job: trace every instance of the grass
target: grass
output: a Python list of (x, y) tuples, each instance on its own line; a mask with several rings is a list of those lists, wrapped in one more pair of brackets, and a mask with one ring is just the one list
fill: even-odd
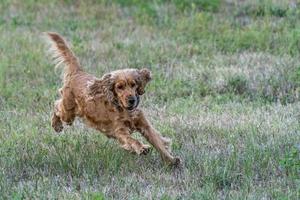
[[(299, 5), (293, 1), (266, 0), (262, 1), (174, 0), (138, 1), (134, 0), (120, 1), (93, 0), (89, 1), (31, 0), (27, 1), (5, 0), (0, 2), (0, 142), (0, 199), (300, 199), (300, 126), (299, 121), (300, 99), (300, 36)], [(115, 141), (108, 139), (94, 130), (86, 127), (79, 120), (61, 134), (55, 134), (50, 125), (50, 115), (61, 81), (45, 51), (45, 44), (40, 36), (43, 31), (56, 31), (65, 36), (86, 70), (99, 76), (111, 70), (128, 67), (151, 69), (154, 78), (142, 100), (142, 106), (155, 127), (163, 134), (173, 139), (173, 152), (182, 158), (183, 164), (180, 169), (172, 169), (163, 165), (156, 150), (149, 155), (140, 157), (123, 151)], [(139, 134), (134, 135), (142, 140)]]

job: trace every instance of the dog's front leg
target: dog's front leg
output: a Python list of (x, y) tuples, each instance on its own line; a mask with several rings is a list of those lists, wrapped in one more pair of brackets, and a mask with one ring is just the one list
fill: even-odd
[(158, 150), (160, 154), (164, 161), (168, 163), (173, 165), (177, 165), (180, 163), (180, 159), (171, 155), (169, 146), (170, 140), (160, 135), (151, 125), (144, 116), (144, 115), (141, 110), (137, 118), (135, 124), (137, 128), (146, 139)]
[(150, 150), (150, 146), (149, 145), (145, 145), (138, 141), (139, 140), (134, 139), (131, 137), (129, 129), (126, 127), (122, 127), (122, 126), (115, 129), (115, 133), (114, 135), (115, 137), (121, 145), (122, 148), (131, 152), (134, 152), (139, 155), (142, 154), (146, 155), (147, 154), (148, 154)]

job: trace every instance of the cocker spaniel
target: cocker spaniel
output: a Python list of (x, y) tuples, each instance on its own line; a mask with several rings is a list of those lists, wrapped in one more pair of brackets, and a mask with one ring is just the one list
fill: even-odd
[(76, 116), (82, 118), (87, 125), (94, 128), (103, 133), (110, 138), (114, 138), (120, 143), (121, 147), (131, 152), (138, 154), (147, 154), (151, 147), (131, 137), (131, 133), (138, 130), (159, 152), (164, 161), (172, 165), (179, 165), (180, 159), (171, 155), (170, 148), (170, 140), (162, 136), (154, 129), (146, 118), (142, 110), (138, 108), (140, 101), (140, 96), (144, 94), (144, 89), (146, 85), (151, 79), (151, 72), (147, 69), (125, 69), (114, 71), (104, 75), (100, 79), (90, 74), (86, 73), (80, 65), (78, 60), (68, 46), (63, 38), (57, 33), (50, 32), (46, 33), (49, 42), (51, 46), (50, 50), (57, 65), (64, 64), (64, 71), (63, 86), (59, 90), (61, 98), (55, 102), (55, 106), (52, 118), (52, 126), (57, 133), (63, 130), (63, 122), (71, 126)]

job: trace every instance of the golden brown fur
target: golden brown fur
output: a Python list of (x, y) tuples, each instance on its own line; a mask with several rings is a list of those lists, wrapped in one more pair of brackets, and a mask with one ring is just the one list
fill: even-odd
[(137, 108), (139, 101), (139, 96), (144, 94), (144, 88), (151, 79), (151, 75), (149, 69), (127, 69), (114, 71), (105, 75), (100, 79), (83, 71), (77, 59), (61, 36), (56, 33), (46, 33), (51, 43), (51, 50), (54, 58), (58, 65), (63, 63), (65, 67), (64, 70), (64, 79), (63, 86), (60, 90), (61, 98), (55, 102), (54, 112), (52, 118), (52, 126), (57, 133), (63, 130), (63, 121), (70, 126), (76, 117), (82, 117), (87, 125), (100, 131), (110, 138), (115, 138), (125, 150), (139, 154), (148, 154), (150, 146), (146, 145), (131, 137), (131, 133), (138, 130), (159, 152), (165, 162), (176, 165), (181, 161), (171, 155), (169, 146), (170, 140), (161, 136), (150, 124), (141, 110)]

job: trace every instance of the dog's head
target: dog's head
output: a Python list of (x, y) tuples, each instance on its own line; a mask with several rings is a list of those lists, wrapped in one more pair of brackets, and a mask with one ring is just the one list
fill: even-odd
[(97, 81), (89, 87), (92, 93), (96, 91), (102, 91), (110, 102), (127, 110), (131, 111), (135, 109), (139, 104), (140, 99), (139, 96), (145, 93), (144, 89), (146, 85), (151, 79), (151, 72), (147, 69), (140, 69), (142, 70), (134, 69), (126, 69), (122, 70), (117, 70), (103, 76), (101, 80)]

